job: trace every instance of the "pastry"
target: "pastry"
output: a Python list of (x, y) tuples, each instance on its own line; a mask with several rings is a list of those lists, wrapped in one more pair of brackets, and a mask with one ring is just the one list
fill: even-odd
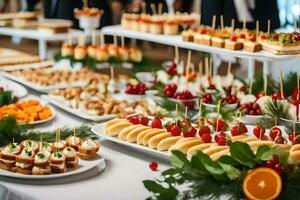
[(61, 54), (63, 57), (72, 56), (74, 55), (74, 48), (71, 44), (67, 43), (64, 43), (61, 49)]
[(66, 159), (63, 153), (59, 151), (56, 151), (52, 153), (50, 158), (50, 162), (51, 172), (54, 173), (64, 173), (66, 170), (66, 166), (65, 161)]
[(23, 149), (20, 154), (16, 156), (16, 162), (15, 164), (16, 168), (16, 172), (19, 173), (26, 174), (30, 174), (33, 166), (35, 153), (32, 149), (24, 148)]
[(49, 174), (51, 173), (51, 169), (50, 166), (49, 161), (51, 154), (50, 152), (46, 151), (41, 151), (37, 153), (34, 158), (34, 165), (32, 169), (32, 174), (35, 175), (42, 175)]

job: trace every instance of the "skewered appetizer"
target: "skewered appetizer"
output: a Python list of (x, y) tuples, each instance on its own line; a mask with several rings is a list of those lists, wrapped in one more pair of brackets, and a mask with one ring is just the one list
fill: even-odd
[(87, 54), (87, 49), (86, 47), (81, 45), (77, 45), (74, 49), (74, 58), (77, 60), (81, 60), (85, 58)]
[(210, 27), (206, 27), (202, 26), (204, 27), (200, 27), (194, 35), (194, 42), (199, 44), (208, 45), (206, 46), (211, 46), (211, 36), (213, 32), (213, 31)]
[(211, 45), (215, 47), (224, 48), (225, 44), (225, 39), (228, 39), (229, 38), (231, 33), (232, 33), (232, 29), (228, 27), (223, 28), (225, 29), (219, 29), (215, 30), (212, 36), (211, 41)]
[(225, 39), (225, 46), (223, 46), (227, 49), (232, 50), (239, 50), (243, 49), (243, 43), (238, 41), (237, 39), (238, 39), (237, 35), (235, 33), (231, 35), (229, 39)]
[[(0, 169), (2, 169), (13, 172), (29, 175), (29, 174), (36, 175), (45, 175), (53, 173), (63, 173), (69, 170), (73, 170), (77, 168), (79, 161), (78, 157), (85, 160), (97, 158), (100, 145), (94, 140), (89, 139), (84, 141), (78, 146), (79, 148), (77, 152), (72, 146), (67, 146), (65, 141), (58, 140), (52, 144), (40, 140), (40, 144), (45, 144), (48, 148), (40, 148), (42, 147), (37, 141), (27, 140), (23, 141), (20, 145), (16, 143), (11, 143), (0, 149)], [(75, 137), (76, 136), (71, 136), (68, 138)], [(80, 142), (82, 140), (79, 138)]]
[(61, 48), (61, 54), (63, 57), (72, 56), (74, 55), (74, 46), (73, 48), (72, 44), (66, 43), (64, 43)]
[(34, 100), (25, 100), (23, 101), (17, 102), (17, 103), (4, 106), (3, 105), (0, 109), (0, 118), (5, 117), (9, 115), (15, 116), (18, 123), (28, 123), (36, 121), (46, 120), (52, 117), (53, 115), (52, 111), (51, 110), (48, 106), (43, 105), (40, 101)]
[(81, 139), (79, 137), (73, 136), (68, 136), (70, 137), (66, 138), (65, 143), (66, 141), (66, 146), (74, 148), (76, 150), (78, 150), (78, 148), (81, 143)]

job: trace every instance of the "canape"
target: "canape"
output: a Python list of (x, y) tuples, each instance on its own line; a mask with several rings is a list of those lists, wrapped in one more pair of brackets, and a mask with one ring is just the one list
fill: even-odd
[(132, 19), (131, 14), (127, 13), (125, 13), (122, 15), (121, 22), (121, 26), (127, 29), (131, 29), (132, 25)]
[(58, 151), (57, 151), (53, 153), (52, 152), (50, 159), (50, 163), (51, 171), (54, 173), (62, 173), (66, 171), (66, 166), (65, 161), (66, 159), (63, 153)]
[(64, 155), (66, 159), (66, 166), (67, 168), (71, 168), (73, 169), (77, 167), (78, 165), (78, 159), (76, 158), (77, 154), (76, 150), (72, 147), (65, 147), (63, 151), (62, 152)]
[(110, 57), (113, 57), (118, 58), (119, 54), (118, 56), (118, 46), (112, 45), (114, 44), (109, 44), (108, 46), (107, 44), (107, 49)]
[(13, 169), (15, 166), (16, 159), (15, 161), (16, 155), (18, 155), (21, 151), (21, 146), (16, 143), (12, 143), (7, 145), (0, 151), (0, 168), (7, 170), (13, 171)]
[(149, 24), (149, 32), (153, 34), (162, 34), (163, 32), (163, 25), (164, 21), (162, 17), (157, 15), (153, 16), (151, 16)]
[(42, 175), (49, 174), (51, 173), (51, 169), (49, 163), (49, 161), (51, 154), (49, 151), (39, 151), (34, 157), (34, 165), (32, 169), (32, 174), (35, 175)]
[(194, 39), (195, 30), (191, 29), (189, 29), (187, 30), (182, 32), (183, 41), (187, 41), (191, 42), (195, 40)]
[(100, 147), (100, 146), (96, 141), (89, 139), (87, 140), (86, 140), (79, 146), (78, 147), (78, 154), (79, 158), (84, 159), (91, 159), (97, 157), (98, 154), (97, 153)]
[(65, 147), (65, 143), (61, 141), (57, 141), (53, 143), (52, 146), (53, 151), (62, 151)]
[(15, 164), (16, 168), (16, 172), (19, 173), (26, 174), (30, 174), (32, 169), (34, 160), (35, 152), (30, 148), (24, 148), (19, 155), (16, 156), (16, 162)]
[(63, 57), (72, 56), (74, 55), (74, 48), (71, 44), (67, 43), (64, 43), (61, 49), (61, 54)]
[(134, 62), (141, 62), (142, 60), (143, 55), (142, 54), (141, 50), (137, 48), (131, 48), (130, 51), (130, 60)]
[(87, 52), (88, 56), (91, 58), (96, 58), (97, 45), (90, 45), (89, 47), (88, 45)]
[(174, 35), (178, 34), (179, 28), (178, 22), (175, 17), (176, 16), (171, 15), (167, 15), (163, 25), (163, 34), (168, 35)]
[(107, 48), (105, 46), (103, 47), (98, 47), (96, 53), (96, 60), (100, 61), (101, 62), (109, 60), (109, 56)]
[(149, 32), (149, 26), (150, 18), (149, 20), (150, 16), (150, 15), (145, 14), (141, 14), (139, 21), (140, 23), (140, 31), (147, 33)]
[(77, 45), (74, 50), (74, 58), (77, 60), (81, 60), (85, 58), (87, 54), (87, 50), (85, 46), (83, 46)]
[(67, 137), (65, 141), (66, 142), (66, 146), (68, 146), (72, 147), (76, 150), (78, 150), (78, 147), (81, 143), (81, 139), (78, 137), (72, 135), (72, 136)]
[(239, 50), (243, 49), (243, 43), (236, 40), (238, 39), (237, 35), (233, 34), (232, 34), (229, 39), (225, 39), (225, 48), (231, 50)]
[(131, 29), (134, 30), (139, 31), (140, 30), (139, 15), (137, 14), (131, 14)]
[(47, 142), (40, 142), (39, 147), (39, 151), (47, 151), (51, 153), (53, 149), (53, 148), (52, 144), (51, 144)]
[(39, 145), (36, 141), (30, 140), (25, 140), (23, 141), (22, 141), (20, 145), (21, 145), (22, 148), (26, 148), (31, 150), (35, 152), (37, 152), (39, 149)]
[(232, 33), (232, 30), (229, 28), (225, 28), (223, 29), (219, 29), (215, 31), (214, 32), (214, 33), (211, 39), (211, 45), (215, 47), (224, 48), (225, 44), (225, 39), (228, 39), (229, 38), (231, 33)]
[(124, 46), (125, 47), (120, 47), (118, 48), (118, 52), (119, 58), (123, 61), (128, 61), (129, 59), (129, 49), (128, 48)]
[(212, 30), (210, 28), (206, 27), (200, 27), (196, 33), (194, 35), (194, 42), (200, 44), (211, 46), (211, 38)]

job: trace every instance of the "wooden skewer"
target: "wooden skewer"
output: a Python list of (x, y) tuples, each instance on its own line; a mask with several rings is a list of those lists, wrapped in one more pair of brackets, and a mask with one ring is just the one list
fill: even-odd
[(186, 68), (186, 77), (188, 81), (190, 67), (191, 61), (191, 50), (188, 51), (188, 56)]
[(179, 50), (177, 44), (175, 47), (175, 59), (174, 59), (176, 64), (178, 64), (179, 60)]
[(210, 59), (209, 64), (209, 77), (212, 78), (212, 69), (213, 71), (212, 66), (212, 59)]
[(113, 35), (113, 40), (114, 46), (117, 46), (117, 36), (115, 35)]
[(246, 29), (246, 20), (244, 18), (243, 23), (243, 31), (247, 30)]
[(146, 8), (146, 3), (144, 2), (142, 2), (142, 13), (145, 14), (147, 13)]
[(271, 21), (272, 20), (268, 19), (267, 24), (267, 32), (269, 36), (271, 29), (270, 25), (271, 27)]
[(252, 94), (252, 90), (253, 80), (251, 78), (250, 83), (249, 94)]
[(221, 30), (225, 29), (224, 28), (224, 19), (222, 14), (220, 17)]
[(231, 72), (232, 63), (230, 61), (228, 64), (227, 73), (227, 77)]
[(202, 62), (201, 60), (198, 64), (199, 72), (198, 76), (199, 78), (199, 82), (200, 80), (199, 85), (199, 91), (201, 94), (202, 84), (201, 80), (202, 74)]
[(208, 57), (205, 57), (205, 72), (208, 77), (208, 70), (209, 62)]
[(202, 16), (200, 13), (199, 17), (198, 26), (201, 26), (201, 22)]
[(296, 33), (297, 29), (297, 20), (295, 18), (294, 26), (294, 30)]
[(299, 76), (297, 73), (297, 92), (298, 90), (297, 100), (299, 100), (300, 98), (300, 85), (299, 80)]
[(111, 80), (114, 80), (114, 68), (111, 64), (110, 66), (110, 70)]
[(265, 95), (267, 95), (267, 91), (268, 79), (267, 75), (265, 75), (264, 78), (264, 91)]
[(215, 30), (216, 22), (216, 15), (213, 15), (212, 22), (212, 29)]
[(101, 31), (100, 36), (100, 46), (104, 46), (105, 44), (105, 40), (104, 35)]
[(121, 38), (121, 46), (124, 47), (125, 47), (125, 42), (124, 35), (122, 35)]
[(154, 4), (149, 5), (151, 6), (152, 11), (153, 15), (156, 15), (157, 13), (156, 8)]
[(161, 3), (159, 3), (158, 6), (158, 14), (161, 15), (162, 13), (163, 4)]
[(283, 84), (283, 80), (284, 82), (283, 77), (283, 73), (281, 69), (280, 71), (280, 93), (282, 100), (284, 97)]
[(234, 31), (235, 25), (235, 19), (231, 19), (231, 25), (232, 31)]
[(92, 32), (92, 45), (95, 45), (96, 43), (96, 33), (94, 29)]
[(256, 36), (260, 35), (259, 34), (259, 21), (257, 19), (256, 24)]
[(186, 105), (185, 110), (185, 121), (187, 119), (188, 107)]
[(218, 124), (219, 115), (220, 111), (221, 101), (218, 102), (217, 115), (216, 128), (215, 128), (217, 132)]
[(88, 8), (88, 0), (84, 0), (83, 3), (83, 8)]

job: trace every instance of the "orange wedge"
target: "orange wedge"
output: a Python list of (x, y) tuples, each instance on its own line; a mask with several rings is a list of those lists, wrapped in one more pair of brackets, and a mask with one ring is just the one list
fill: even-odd
[(251, 200), (272, 200), (277, 198), (280, 194), (282, 187), (282, 181), (280, 175), (274, 170), (270, 168), (262, 167), (261, 167), (249, 172), (249, 173), (245, 178), (243, 182), (243, 191), (247, 198)]

